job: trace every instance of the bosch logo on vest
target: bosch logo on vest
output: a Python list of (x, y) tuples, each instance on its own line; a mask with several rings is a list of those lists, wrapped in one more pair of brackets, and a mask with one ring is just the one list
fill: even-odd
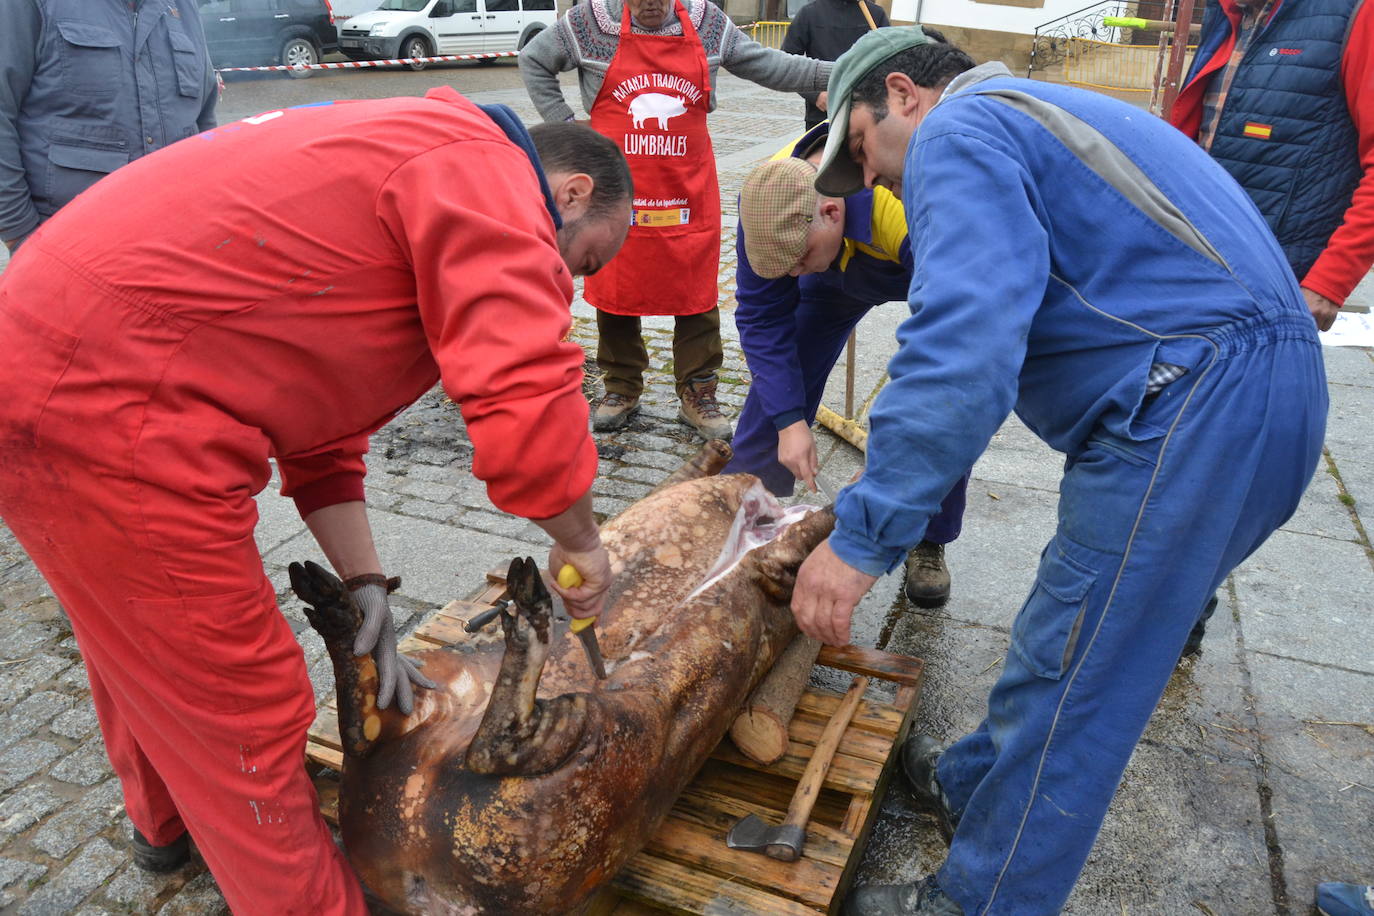
[(703, 91), (691, 81), (682, 77), (665, 73), (641, 73), (620, 82), (611, 92), (612, 99), (625, 105), (631, 120), (632, 131), (623, 133), (622, 148), (626, 155), (643, 156), (681, 157), (687, 155), (687, 139), (684, 133), (640, 133), (634, 132), (648, 127), (651, 131), (656, 124), (658, 131), (669, 131), (671, 120), (686, 113), (689, 105), (698, 103), (703, 97)]
[(1273, 57), (1278, 55), (1293, 56), (1299, 55), (1303, 53), (1302, 49), (1296, 48), (1283, 48), (1273, 47), (1269, 52), (1269, 56)]

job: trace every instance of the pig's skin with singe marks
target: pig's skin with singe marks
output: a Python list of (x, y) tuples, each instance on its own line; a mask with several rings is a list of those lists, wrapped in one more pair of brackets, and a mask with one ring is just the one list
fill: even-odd
[[(604, 526), (602, 534), (617, 576), (597, 628), (609, 679), (596, 682), (579, 642), (560, 621), (548, 628), (523, 606), (542, 585), (510, 581), (523, 609), (459, 645), (417, 654), (438, 689), (418, 692), (412, 716), (375, 708), (376, 674), (370, 657), (354, 658), (350, 649), (358, 618), (345, 593), (293, 577), (335, 662), (345, 759), (340, 796), (341, 826), (349, 857), (364, 883), (390, 906), (407, 913), (515, 916), (574, 912), (642, 847), (723, 735), (751, 689), (797, 632), (788, 606), (797, 567), (834, 524), (829, 511), (812, 511), (690, 600), (685, 600), (717, 564), (721, 549), (741, 512), (775, 517), (782, 509), (751, 475), (694, 479), (650, 495)], [(542, 666), (536, 701), (529, 679)], [(531, 579), (518, 562), (511, 567), (515, 579)], [(474, 742), (485, 715), (491, 719)], [(541, 626), (552, 642), (540, 643)]]

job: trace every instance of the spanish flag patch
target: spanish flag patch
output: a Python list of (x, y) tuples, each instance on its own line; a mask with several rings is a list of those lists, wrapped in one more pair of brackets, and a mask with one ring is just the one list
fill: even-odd
[(1256, 122), (1248, 122), (1244, 125), (1243, 132), (1244, 136), (1265, 139), (1269, 139), (1272, 132), (1272, 125), (1258, 123)]

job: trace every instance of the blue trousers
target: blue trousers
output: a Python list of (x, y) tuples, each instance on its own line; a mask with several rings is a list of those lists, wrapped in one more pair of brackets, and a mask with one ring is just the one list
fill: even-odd
[[(803, 284), (795, 314), (795, 336), (805, 391), (806, 422), (812, 426), (829, 377), (852, 330), (874, 305), (825, 287)], [(778, 432), (757, 391), (752, 386), (737, 421), (732, 446), (735, 454), (722, 473), (753, 473), (774, 495), (789, 496), (795, 491), (796, 477), (777, 460)], [(968, 478), (966, 473), (945, 496), (940, 510), (929, 522), (924, 539), (941, 544), (951, 543), (960, 535)]]
[(1236, 566), (1293, 514), (1318, 462), (1325, 429), (1327, 395), (1322, 356), (1308, 315), (1252, 318), (1172, 345), (1201, 347), (1197, 361), (1167, 360), (1197, 367), (1140, 408), (1127, 436), (1098, 429), (1069, 457), (1062, 480), (1057, 531), (1044, 550), (1034, 587), (1014, 622), (1004, 672), (990, 693), (985, 721), (942, 754), (936, 773), (960, 822), (937, 881), (967, 914), (1046, 914), (1059, 912), (1073, 888), (1135, 746), (1169, 679), (1200, 608)]

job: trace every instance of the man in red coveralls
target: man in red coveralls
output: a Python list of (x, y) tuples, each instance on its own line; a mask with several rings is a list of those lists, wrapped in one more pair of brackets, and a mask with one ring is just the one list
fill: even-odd
[(554, 540), (550, 564), (572, 563), (585, 585), (560, 591), (575, 616), (598, 614), (611, 574), (590, 507), (597, 452), (588, 432), (579, 347), (560, 340), (569, 327), (573, 275), (594, 272), (617, 252), (630, 223), (630, 173), (614, 145), (581, 125), (545, 125), (528, 134), (507, 108), (481, 109), (447, 88), (420, 98), (336, 103), (270, 112), (201, 134), (132, 163), (81, 196), (33, 234), (0, 283), (0, 336), (10, 354), (0, 365), (0, 513), (63, 602), (83, 653), (107, 749), (122, 786), (140, 864), (166, 870), (184, 861), (189, 830), (236, 914), (365, 914), (363, 895), (322, 820), (301, 760), (315, 706), (301, 651), (279, 611), (254, 542), (255, 495), (269, 481), (271, 456), (312, 533), (367, 615), (358, 653), (372, 652), (383, 675), (379, 701), (409, 707), (412, 683), (428, 683), (396, 653), (394, 627), (362, 500), (367, 436), (440, 381), (462, 409), (474, 447), (474, 470), (499, 508), (536, 521)]

